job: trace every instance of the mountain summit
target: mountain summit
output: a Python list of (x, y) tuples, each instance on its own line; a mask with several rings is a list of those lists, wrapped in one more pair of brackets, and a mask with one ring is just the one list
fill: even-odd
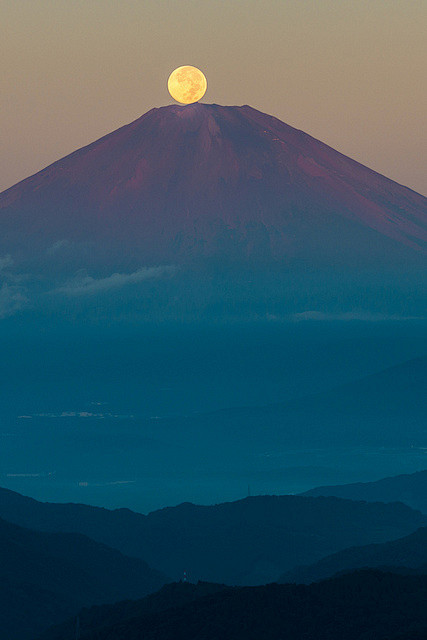
[(121, 251), (135, 264), (179, 263), (218, 256), (241, 260), (305, 261), (332, 264), (353, 261), (384, 261), (425, 250), (427, 200), (422, 196), (368, 169), (308, 135), (248, 106), (223, 106), (196, 103), (188, 106), (169, 106), (153, 109), (132, 123), (71, 154), (0, 194), (1, 245), (4, 252), (24, 254), (35, 249), (47, 250), (56, 243), (74, 242), (92, 246), (103, 256), (108, 255), (120, 264)]

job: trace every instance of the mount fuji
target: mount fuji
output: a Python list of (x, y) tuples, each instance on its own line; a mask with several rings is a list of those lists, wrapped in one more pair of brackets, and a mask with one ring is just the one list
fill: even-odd
[(0, 194), (0, 248), (5, 274), (33, 274), (39, 285), (63, 294), (100, 294), (126, 286), (131, 299), (135, 297), (127, 285), (146, 286), (155, 279), (161, 290), (156, 304), (166, 307), (188, 296), (184, 306), (213, 307), (229, 304), (225, 299), (245, 300), (244, 306), (257, 312), (320, 311), (361, 309), (418, 313), (422, 305), (427, 248), (427, 199), (347, 157), (305, 133), (248, 106), (193, 105), (157, 107), (126, 126), (69, 155)]

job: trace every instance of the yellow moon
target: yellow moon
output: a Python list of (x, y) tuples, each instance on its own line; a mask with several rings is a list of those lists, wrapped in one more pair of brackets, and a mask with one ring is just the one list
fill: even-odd
[(199, 101), (205, 94), (207, 87), (207, 80), (203, 73), (198, 68), (187, 65), (176, 68), (170, 75), (168, 81), (168, 90), (171, 96), (178, 102), (185, 104), (190, 104)]

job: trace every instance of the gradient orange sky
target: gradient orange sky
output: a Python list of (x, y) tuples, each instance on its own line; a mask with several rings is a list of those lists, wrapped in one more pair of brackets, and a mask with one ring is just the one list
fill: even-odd
[(233, 105), (249, 104), (303, 130), (335, 148), (387, 176), (422, 193), (427, 194), (427, 174), (425, 164), (427, 141), (426, 113), (427, 23), (427, 1), (417, 0), (1, 0), (0, 9), (1, 36), (0, 41), (1, 80), (0, 89), (0, 191), (76, 149), (137, 118), (151, 108), (172, 103), (166, 85), (169, 74), (177, 66), (188, 64), (199, 66), (208, 78), (208, 90), (202, 102)]

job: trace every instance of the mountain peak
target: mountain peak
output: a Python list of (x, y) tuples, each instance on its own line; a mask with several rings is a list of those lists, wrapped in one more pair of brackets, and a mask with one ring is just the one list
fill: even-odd
[[(85, 243), (117, 254), (124, 246), (127, 254), (138, 255), (139, 264), (171, 263), (225, 256), (234, 260), (262, 259), (289, 263), (296, 260), (333, 265), (348, 261), (394, 261), (394, 255), (407, 255), (425, 250), (427, 200), (343, 155), (305, 133), (251, 107), (197, 103), (189, 105), (171, 105), (153, 109), (133, 122), (56, 162), (37, 174), (0, 194), (0, 220), (3, 231), (2, 251), (34, 252), (34, 245), (45, 250), (57, 242)], [(22, 228), (29, 230), (23, 239)]]

